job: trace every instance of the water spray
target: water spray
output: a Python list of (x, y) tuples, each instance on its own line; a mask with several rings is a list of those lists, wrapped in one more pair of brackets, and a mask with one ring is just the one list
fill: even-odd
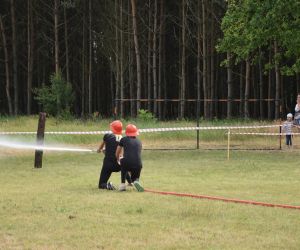
[(95, 150), (89, 149), (75, 148), (61, 147), (52, 146), (36, 145), (25, 143), (21, 143), (4, 141), (0, 141), (0, 147), (4, 147), (18, 149), (31, 150), (50, 151), (59, 151), (64, 152), (62, 151), (73, 152), (98, 152)]

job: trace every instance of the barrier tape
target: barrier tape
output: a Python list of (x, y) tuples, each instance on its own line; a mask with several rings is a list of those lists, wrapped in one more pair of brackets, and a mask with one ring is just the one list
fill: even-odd
[(195, 127), (184, 127), (166, 128), (155, 128), (143, 129), (139, 129), (139, 132), (143, 133), (144, 132), (156, 132), (175, 131), (184, 131), (203, 130), (226, 130), (231, 129), (229, 130), (240, 129), (251, 129), (270, 128), (280, 128), (278, 127), (283, 125), (262, 125), (260, 126), (221, 126)]
[[(283, 125), (262, 125), (260, 126), (226, 126), (194, 127), (186, 127), (164, 128), (157, 128), (139, 129), (140, 134), (141, 133), (156, 132), (161, 132), (182, 131), (187, 131), (206, 130), (226, 130), (231, 129), (229, 130), (240, 129), (250, 129), (271, 128), (277, 128)], [(102, 134), (111, 133), (111, 131), (89, 131), (83, 132), (77, 131), (79, 132), (73, 131), (46, 131), (45, 134), (56, 135), (97, 135)], [(37, 133), (35, 132), (6, 132), (2, 131), (4, 132), (0, 132), (0, 135), (34, 135)]]
[[(111, 131), (95, 131), (79, 132), (73, 131), (75, 132), (69, 131), (61, 131), (63, 132), (57, 131), (46, 131), (48, 132), (44, 132), (44, 134), (61, 135), (82, 135), (86, 134), (87, 135), (104, 134), (111, 133)], [(0, 132), (0, 135), (36, 135), (36, 132)]]
[(230, 135), (256, 135), (269, 136), (267, 135), (273, 136), (288, 135), (300, 135), (300, 133), (261, 133), (257, 132), (259, 133), (253, 132), (247, 132), (243, 133), (230, 133)]
[(203, 195), (189, 194), (183, 193), (169, 192), (161, 191), (157, 191), (153, 190), (145, 189), (145, 192), (158, 194), (165, 195), (170, 195), (182, 197), (188, 197), (192, 198), (205, 199), (219, 201), (234, 203), (239, 203), (244, 204), (261, 206), (270, 207), (275, 207), (289, 209), (299, 209), (300, 211), (300, 206), (289, 205), (283, 204), (275, 204), (263, 202), (259, 202), (250, 200), (243, 200), (235, 199), (220, 197)]

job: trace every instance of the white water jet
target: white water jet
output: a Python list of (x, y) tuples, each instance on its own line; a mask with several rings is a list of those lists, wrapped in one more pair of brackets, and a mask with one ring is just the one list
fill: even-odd
[(0, 140), (0, 147), (12, 148), (16, 149), (33, 150), (53, 151), (59, 151), (78, 152), (96, 152), (95, 150), (78, 148), (71, 148), (59, 146), (60, 147), (54, 146), (48, 146), (32, 144), (29, 143), (13, 142), (5, 140)]

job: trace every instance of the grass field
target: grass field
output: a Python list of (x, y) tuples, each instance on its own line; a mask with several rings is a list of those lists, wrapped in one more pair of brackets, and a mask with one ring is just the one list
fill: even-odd
[[(166, 132), (144, 133), (140, 135), (144, 148), (148, 149), (171, 148), (195, 148), (196, 142), (196, 131), (174, 131), (172, 132)], [(47, 118), (46, 125), (46, 131), (91, 131), (108, 130), (111, 120), (107, 119), (87, 120), (79, 120), (81, 119), (67, 121), (51, 118)], [(240, 149), (251, 148), (269, 148), (278, 149), (278, 138), (274, 137), (249, 136), (231, 135), (232, 147)], [(29, 131), (36, 132), (38, 116), (32, 116), (30, 117), (20, 117), (14, 118), (0, 117), (0, 131)], [(102, 136), (86, 135), (46, 135), (45, 142), (49, 144), (58, 143), (66, 145), (73, 144), (88, 146), (89, 145), (92, 147), (102, 139)], [(201, 149), (214, 148), (227, 148), (227, 130), (201, 130), (200, 133)], [(123, 120), (124, 125), (132, 122), (140, 128), (186, 127), (191, 126), (196, 126), (196, 121), (170, 121), (166, 122), (141, 120)], [(201, 121), (199, 126), (225, 126), (264, 125), (269, 124), (278, 125), (280, 122), (241, 120), (234, 120), (223, 120)], [(31, 142), (35, 142), (35, 136), (22, 135), (10, 137), (9, 140), (15, 139), (19, 141)], [(278, 132), (278, 128), (265, 129), (251, 129), (248, 132)], [(294, 137), (294, 142), (300, 146), (300, 139)], [(247, 132), (244, 130), (236, 130), (236, 132)]]
[[(300, 211), (277, 208), (271, 208), (204, 200), (200, 199), (185, 198), (146, 193), (139, 193), (132, 189), (124, 192), (97, 190), (97, 184), (103, 156), (98, 154), (70, 153), (45, 153), (43, 169), (33, 169), (33, 153), (0, 148), (0, 249), (300, 249)], [(300, 169), (298, 159), (300, 154), (299, 150), (283, 151), (233, 151), (231, 161), (226, 161), (226, 152), (222, 151), (193, 150), (189, 151), (143, 151), (144, 166), (141, 181), (145, 188), (167, 191), (220, 196), (231, 198), (247, 199), (266, 202), (300, 205)], [(93, 130), (89, 127), (79, 127), (65, 124), (67, 130)], [(6, 130), (18, 130), (13, 120), (8, 122)], [(111, 178), (114, 183), (119, 184), (119, 174), (115, 173)], [(67, 143), (78, 144), (78, 139), (71, 140)], [(86, 145), (96, 147), (97, 144), (89, 143)], [(20, 125), (19, 131), (27, 129)], [(175, 137), (174, 143), (179, 139)]]

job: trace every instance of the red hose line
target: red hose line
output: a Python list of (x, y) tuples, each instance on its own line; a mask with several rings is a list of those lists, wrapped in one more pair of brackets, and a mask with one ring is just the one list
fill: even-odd
[(145, 192), (153, 193), (157, 194), (166, 195), (170, 195), (182, 197), (188, 197), (201, 199), (205, 199), (221, 201), (234, 203), (238, 203), (254, 205), (261, 206), (272, 207), (276, 207), (290, 209), (299, 209), (300, 211), (300, 206), (296, 206), (283, 204), (276, 204), (247, 200), (232, 199), (228, 198), (212, 196), (203, 195), (191, 194), (182, 193), (170, 192), (160, 191), (145, 189)]

